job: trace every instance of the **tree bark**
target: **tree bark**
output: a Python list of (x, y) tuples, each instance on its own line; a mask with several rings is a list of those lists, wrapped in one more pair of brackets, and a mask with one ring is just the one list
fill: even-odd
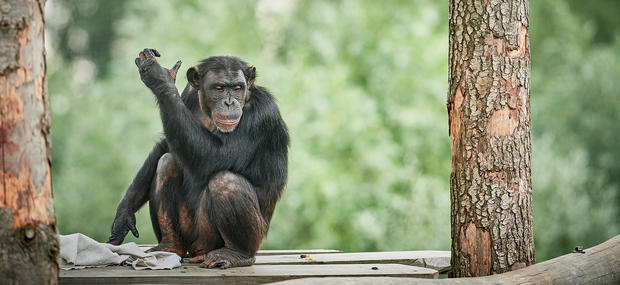
[(44, 42), (44, 0), (0, 0), (0, 278), (3, 284), (57, 284), (58, 269), (57, 256), (59, 247), (57, 238), (56, 223), (53, 207), (50, 170), (51, 161), (50, 146), (50, 120), (48, 104)]
[(449, 26), (449, 92), (448, 97), (449, 129), (452, 153), (452, 171), (450, 179), (452, 240), (452, 272), (455, 277), (482, 276), (518, 269), (534, 263), (534, 249), (532, 223), (530, 116), (529, 96), (530, 90), (530, 60), (528, 30), (529, 26), (529, 0), (451, 0)]

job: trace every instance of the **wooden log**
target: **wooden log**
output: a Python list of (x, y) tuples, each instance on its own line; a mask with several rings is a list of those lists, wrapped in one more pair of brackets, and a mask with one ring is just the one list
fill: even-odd
[(620, 234), (605, 242), (585, 250), (585, 253), (571, 253), (521, 269), (501, 274), (482, 277), (468, 278), (460, 278), (433, 280), (423, 280), (412, 278), (315, 278), (294, 280), (276, 283), (289, 285), (296, 284), (319, 284), (323, 285), (338, 284), (461, 284), (465, 285), (476, 284), (590, 284), (620, 284)]
[(114, 266), (99, 268), (90, 268), (77, 270), (61, 271), (59, 280), (61, 284), (260, 284), (298, 278), (321, 277), (370, 277), (374, 276), (381, 277), (401, 277), (438, 278), (437, 270), (397, 264), (338, 264), (336, 265), (256, 265), (249, 267), (230, 268), (225, 270), (217, 269), (204, 269), (197, 266), (185, 266), (171, 270), (145, 270), (137, 271), (127, 266)]
[(367, 264), (365, 263), (398, 264), (409, 265), (430, 268), (443, 272), (450, 268), (450, 251), (393, 251), (391, 252), (367, 252), (345, 253), (321, 254), (276, 255), (256, 256), (256, 264)]

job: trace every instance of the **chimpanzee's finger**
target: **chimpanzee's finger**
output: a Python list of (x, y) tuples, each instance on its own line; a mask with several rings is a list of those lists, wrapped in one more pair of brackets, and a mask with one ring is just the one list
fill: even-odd
[(125, 229), (122, 229), (115, 231), (114, 228), (110, 236), (108, 242), (109, 243), (117, 245), (121, 244), (124, 238), (128, 232), (129, 231), (126, 227)]
[(135, 63), (137, 67), (140, 67), (140, 63), (141, 59), (138, 57), (136, 58), (135, 59)]
[(137, 238), (139, 238), (139, 233), (135, 227), (132, 227), (131, 230), (132, 234)]
[(180, 60), (178, 61), (177, 61), (173, 67), (172, 66), (171, 70), (176, 70), (178, 71), (182, 63), (182, 61)]
[(141, 60), (145, 60), (146, 58), (146, 54), (145, 56), (144, 51), (140, 51), (142, 52), (139, 52), (139, 57)]
[(155, 55), (153, 51), (153, 49), (147, 48), (146, 47), (143, 51), (144, 55), (148, 58), (153, 58), (154, 60)]
[(140, 237), (139, 236), (139, 233), (135, 225), (135, 220), (134, 222), (130, 222), (128, 225), (129, 229), (136, 238)]
[(177, 61), (175, 65), (170, 69), (170, 73), (173, 80), (176, 80), (176, 76), (180, 67), (182, 63), (180, 60), (178, 61)]
[(159, 57), (161, 56), (159, 52), (155, 49), (149, 49), (153, 54), (155, 57)]

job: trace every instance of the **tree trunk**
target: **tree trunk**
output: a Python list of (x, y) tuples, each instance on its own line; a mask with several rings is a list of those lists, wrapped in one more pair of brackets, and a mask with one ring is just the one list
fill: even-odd
[(530, 90), (530, 60), (528, 31), (529, 25), (529, 0), (450, 0), (449, 34), (450, 86), (448, 98), (449, 128), (452, 152), (452, 172), (450, 176), (452, 240), (452, 271), (454, 277), (481, 276), (504, 272), (534, 264), (534, 251), (531, 202), (531, 169), (530, 116), (529, 96)]
[(58, 245), (55, 216), (53, 209), (50, 168), (50, 121), (47, 92), (44, 40), (44, 0), (0, 0), (0, 278), (3, 284), (57, 284), (58, 268), (57, 259)]

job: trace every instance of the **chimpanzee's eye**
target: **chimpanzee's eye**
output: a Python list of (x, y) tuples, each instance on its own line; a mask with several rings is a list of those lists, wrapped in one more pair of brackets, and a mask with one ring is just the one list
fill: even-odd
[(239, 85), (235, 85), (234, 88), (234, 90), (239, 90), (243, 88)]
[(216, 90), (221, 91), (223, 90), (223, 87), (220, 85), (216, 85), (215, 88)]

